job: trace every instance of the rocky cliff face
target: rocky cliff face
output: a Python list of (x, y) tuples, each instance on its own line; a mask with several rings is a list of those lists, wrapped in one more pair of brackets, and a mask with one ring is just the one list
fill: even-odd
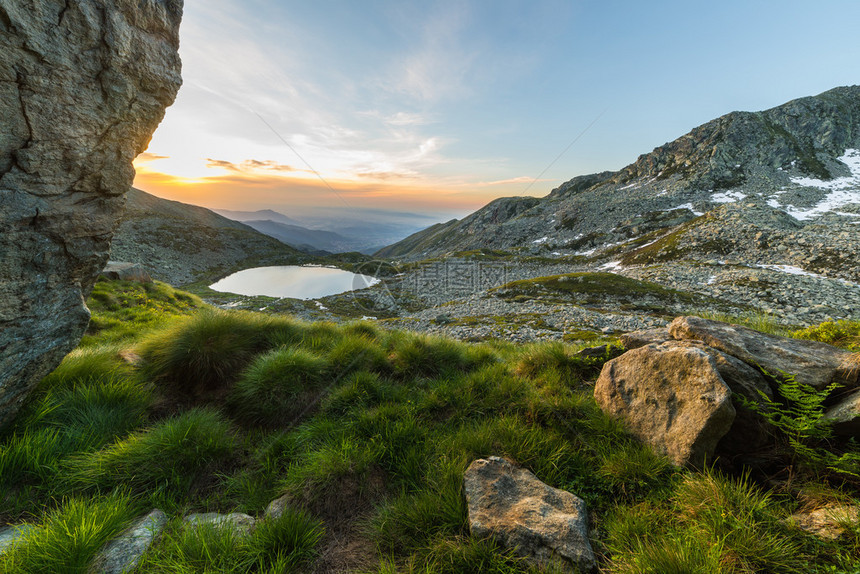
[(90, 318), (83, 301), (108, 257), (110, 242), (134, 175), (131, 161), (146, 147), (167, 106), (173, 102), (181, 83), (178, 33), (183, 0), (0, 0), (0, 221), (0, 295), (0, 427), (9, 422), (32, 387), (76, 345)]

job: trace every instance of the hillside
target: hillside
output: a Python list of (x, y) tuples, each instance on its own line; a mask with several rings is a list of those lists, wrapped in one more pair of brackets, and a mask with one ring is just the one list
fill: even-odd
[[(856, 225), (860, 218), (860, 109), (860, 86), (836, 88), (817, 96), (795, 100), (763, 112), (733, 112), (698, 127), (676, 140), (659, 147), (619, 171), (576, 177), (541, 198), (506, 198), (495, 201), (466, 218), (425, 230), (378, 252), (377, 256), (416, 259), (481, 248), (502, 249), (524, 254), (596, 255), (619, 243), (628, 244), (614, 253), (636, 249), (636, 240), (649, 238), (708, 213), (713, 215), (691, 226), (701, 230), (733, 230), (747, 223), (767, 227), (768, 235), (796, 245), (803, 236), (811, 243), (803, 253), (785, 253), (761, 247), (750, 255), (748, 246), (714, 244), (701, 246), (694, 255), (726, 258), (738, 250), (750, 258), (767, 257), (762, 263), (798, 265), (804, 257), (827, 258), (835, 246), (819, 246), (815, 238), (825, 235), (836, 239), (841, 253), (856, 252)], [(845, 270), (829, 266), (845, 278), (856, 277), (857, 269)], [(788, 224), (773, 224), (774, 220), (786, 221), (785, 214), (789, 214)], [(756, 207), (756, 212), (736, 208)]]
[(310, 257), (275, 239), (261, 233), (246, 225), (224, 217), (204, 208), (159, 198), (133, 188), (127, 195), (126, 208), (112, 243), (111, 256), (113, 260), (135, 262), (144, 266), (154, 278), (176, 285), (182, 285), (242, 268), (263, 264), (286, 264), (307, 261)]
[[(758, 314), (788, 326), (802, 326), (828, 320), (851, 319), (860, 307), (860, 186), (860, 85), (835, 89), (760, 112), (731, 112), (647, 153), (622, 170), (575, 177), (542, 198), (516, 197), (498, 199), (463, 219), (432, 226), (375, 253), (393, 266), (383, 294), (399, 303), (404, 326), (466, 338), (517, 337), (525, 340), (568, 337), (578, 324), (596, 332), (662, 326), (670, 313), (685, 312), (736, 316)], [(670, 306), (619, 300), (606, 273), (687, 294)], [(536, 285), (557, 284), (556, 277), (574, 278), (583, 274), (607, 287), (605, 293), (588, 294), (588, 305), (568, 288), (523, 287), (524, 280)]]

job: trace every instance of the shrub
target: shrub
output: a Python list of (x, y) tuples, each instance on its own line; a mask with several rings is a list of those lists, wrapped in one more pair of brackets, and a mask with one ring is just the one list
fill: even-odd
[(294, 426), (319, 399), (321, 386), (328, 383), (329, 362), (324, 358), (299, 348), (280, 348), (258, 356), (245, 370), (228, 394), (228, 404), (242, 421), (269, 425)]
[(70, 473), (74, 484), (87, 488), (93, 487), (102, 488), (127, 487), (135, 493), (162, 493), (175, 496), (182, 496), (187, 494), (193, 482), (199, 478), (213, 464), (225, 461), (232, 451), (234, 443), (230, 427), (218, 414), (203, 409), (193, 409), (181, 415), (161, 422), (147, 430), (139, 431), (122, 440), (91, 454), (77, 456), (70, 461)]
[(228, 312), (220, 310), (205, 310), (168, 328), (145, 337), (138, 349), (144, 361), (144, 373), (153, 379), (169, 385), (181, 394), (206, 399), (216, 398), (226, 385), (234, 380), (255, 355), (271, 347), (271, 338), (284, 323), (263, 315), (241, 312)]

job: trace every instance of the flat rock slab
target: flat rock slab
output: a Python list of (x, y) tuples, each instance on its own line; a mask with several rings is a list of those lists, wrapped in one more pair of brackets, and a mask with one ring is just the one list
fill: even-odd
[(154, 541), (158, 539), (168, 522), (168, 516), (160, 510), (154, 509), (115, 539), (108, 543), (95, 559), (92, 566), (89, 570), (90, 574), (123, 574), (133, 571), (140, 559)]
[(595, 567), (595, 559), (588, 537), (588, 517), (584, 501), (569, 492), (553, 488), (538, 480), (533, 473), (497, 456), (473, 461), (464, 475), (470, 527), (474, 536), (492, 538), (504, 547), (509, 548), (533, 563), (544, 566), (553, 563), (576, 568), (583, 572), (592, 571)]
[(186, 516), (183, 520), (187, 525), (196, 526), (212, 526), (218, 528), (231, 528), (241, 534), (247, 534), (252, 530), (255, 524), (255, 519), (249, 515), (242, 513), (236, 513), (222, 514), (221, 513), (199, 513)]
[(733, 356), (751, 365), (758, 366), (774, 376), (795, 375), (799, 382), (821, 390), (834, 381), (846, 386), (856, 386), (856, 380), (852, 383), (846, 370), (851, 365), (852, 353), (824, 343), (794, 339), (765, 334), (746, 327), (690, 316), (676, 318), (669, 326), (669, 333), (676, 340), (698, 340), (729, 355)]
[(0, 528), (0, 554), (1, 554), (21, 541), (32, 531), (36, 529), (36, 527), (30, 524), (21, 524), (7, 527)]
[(860, 519), (860, 506), (835, 503), (830, 503), (811, 511), (793, 514), (790, 518), (799, 528), (809, 533), (824, 539), (833, 540), (837, 539), (846, 532), (845, 524), (856, 524)]
[(695, 346), (666, 344), (652, 344), (632, 350), (605, 364), (595, 385), (594, 396), (599, 406), (609, 415), (624, 421), (628, 429), (641, 440), (652, 446), (656, 451), (667, 456), (677, 465), (701, 466), (712, 456), (718, 443), (729, 431), (737, 414), (731, 399), (732, 392), (720, 375), (716, 361), (708, 352)]

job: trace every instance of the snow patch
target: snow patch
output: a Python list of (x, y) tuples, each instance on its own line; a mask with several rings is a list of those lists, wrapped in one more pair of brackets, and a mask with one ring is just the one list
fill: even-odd
[(537, 244), (542, 244), (546, 242), (548, 240), (548, 236), (545, 236), (541, 238), (533, 241), (532, 243)]
[(767, 264), (756, 264), (755, 267), (772, 270), (788, 274), (813, 277), (817, 278), (834, 280), (847, 285), (854, 285), (850, 282), (842, 279), (828, 277), (805, 270), (796, 266), (789, 265)]
[(791, 182), (799, 186), (816, 188), (830, 192), (812, 208), (798, 208), (792, 205), (787, 205), (782, 208), (796, 219), (801, 220), (807, 220), (819, 217), (825, 213), (836, 210), (850, 204), (860, 204), (860, 150), (854, 149), (848, 149), (838, 159), (849, 168), (851, 175), (827, 181), (806, 177), (790, 177)]
[(315, 305), (317, 306), (319, 310), (323, 310), (324, 311), (329, 309), (322, 304), (322, 303), (318, 301), (314, 301)]
[(746, 198), (748, 195), (740, 191), (730, 190), (725, 192), (719, 193), (714, 193), (711, 197), (711, 201), (715, 203), (734, 203), (742, 200)]
[(623, 268), (620, 261), (612, 261), (598, 267), (598, 270), (608, 271), (610, 272), (614, 272)]

